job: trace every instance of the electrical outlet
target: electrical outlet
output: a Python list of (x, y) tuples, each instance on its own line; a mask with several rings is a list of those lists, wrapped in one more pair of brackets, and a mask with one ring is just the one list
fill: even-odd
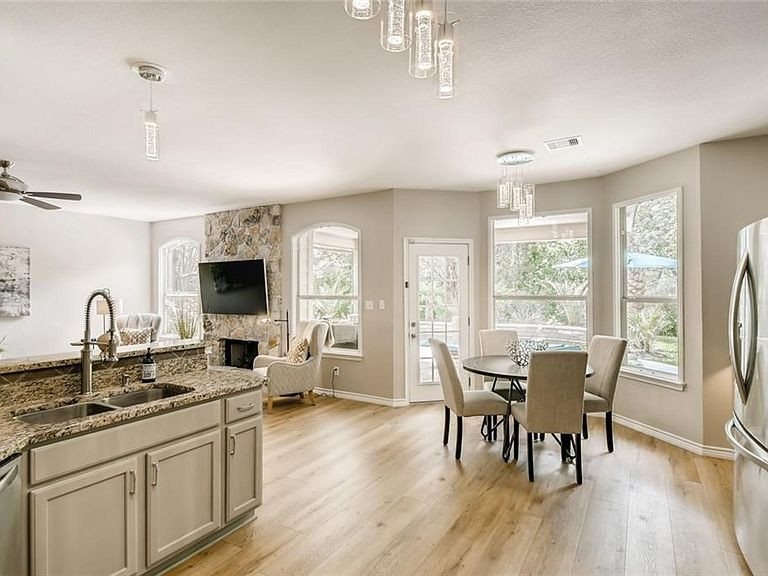
[(333, 375), (336, 376), (340, 376), (340, 370), (339, 366), (334, 366), (333, 371)]

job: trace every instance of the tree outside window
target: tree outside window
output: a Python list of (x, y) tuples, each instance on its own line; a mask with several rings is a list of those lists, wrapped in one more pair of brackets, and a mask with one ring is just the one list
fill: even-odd
[(200, 243), (189, 239), (175, 239), (165, 244), (160, 250), (159, 260), (160, 276), (160, 312), (162, 316), (162, 333), (166, 336), (180, 338), (193, 338), (199, 336), (199, 322), (201, 311), (199, 293), (198, 266), (200, 258)]

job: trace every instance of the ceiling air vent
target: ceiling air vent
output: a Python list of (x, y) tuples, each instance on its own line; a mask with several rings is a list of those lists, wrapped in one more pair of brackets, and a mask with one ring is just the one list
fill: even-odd
[(583, 143), (581, 136), (571, 136), (573, 137), (562, 138), (543, 142), (544, 146), (550, 151), (554, 151), (566, 148), (581, 146)]

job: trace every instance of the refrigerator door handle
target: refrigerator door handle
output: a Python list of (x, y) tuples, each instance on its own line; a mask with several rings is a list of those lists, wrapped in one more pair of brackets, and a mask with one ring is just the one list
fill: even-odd
[[(757, 318), (755, 285), (748, 252), (744, 252), (738, 267), (734, 281), (730, 301), (728, 338), (731, 363), (737, 386), (743, 403), (746, 403), (754, 371), (757, 352)], [(739, 344), (740, 334), (739, 309), (741, 305), (741, 298), (745, 282), (750, 296), (749, 317), (750, 325), (749, 333), (750, 337), (746, 369), (742, 374), (742, 348)]]
[[(750, 445), (754, 443), (742, 426), (734, 416), (731, 420), (726, 423), (725, 430), (726, 437), (735, 450), (752, 462), (763, 469), (768, 471), (768, 460), (760, 456), (751, 450)], [(736, 437), (737, 433), (743, 441)]]

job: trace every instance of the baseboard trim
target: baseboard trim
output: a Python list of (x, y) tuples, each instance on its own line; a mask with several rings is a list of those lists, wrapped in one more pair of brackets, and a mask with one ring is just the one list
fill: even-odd
[(333, 395), (337, 398), (391, 407), (395, 408), (408, 406), (408, 403), (406, 399), (394, 399), (371, 395), (347, 391), (339, 390), (333, 391), (332, 389), (316, 388), (314, 391), (328, 395)]
[[(698, 455), (729, 460), (733, 460), (733, 450), (729, 448), (705, 445), (691, 441), (685, 438), (660, 429), (626, 417), (613, 412), (613, 421), (628, 428), (668, 443), (686, 450)], [(603, 417), (603, 414), (592, 414), (591, 416)]]

